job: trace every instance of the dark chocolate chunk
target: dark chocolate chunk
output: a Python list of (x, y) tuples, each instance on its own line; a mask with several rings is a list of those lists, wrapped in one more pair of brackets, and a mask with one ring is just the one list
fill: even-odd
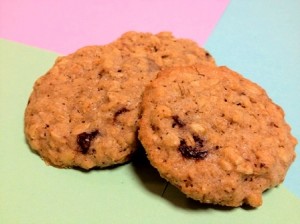
[(205, 55), (208, 59), (209, 58), (211, 57), (210, 53), (206, 52), (205, 51)]
[(252, 182), (253, 181), (253, 177), (251, 175), (250, 177), (248, 176), (244, 178), (244, 181), (247, 181)]
[(195, 140), (196, 146), (203, 148), (201, 147), (205, 146), (203, 144), (204, 141), (200, 138), (197, 136), (193, 136), (194, 142)]
[(178, 148), (182, 155), (184, 157), (188, 159), (204, 159), (208, 154), (208, 150), (204, 148), (204, 141), (200, 138), (197, 136), (193, 136), (194, 142), (195, 140), (195, 145), (194, 147), (190, 146), (187, 145), (185, 140), (183, 138), (180, 142), (179, 148)]
[(84, 132), (78, 135), (77, 138), (77, 143), (79, 146), (80, 147), (80, 151), (84, 154), (86, 154), (88, 151), (90, 147), (92, 141), (99, 133), (99, 131), (97, 130), (90, 132)]
[(114, 116), (114, 120), (116, 120), (118, 116), (122, 114), (123, 113), (125, 113), (129, 111), (127, 108), (124, 107), (115, 112)]
[(246, 108), (243, 104), (239, 102), (240, 103), (236, 103), (237, 106), (241, 106), (242, 108)]
[(151, 124), (151, 129), (154, 131), (159, 131), (161, 129), (159, 127), (153, 124)]
[(180, 116), (175, 115), (173, 116), (172, 117), (173, 121), (172, 126), (173, 129), (176, 125), (180, 128), (181, 128), (186, 125), (185, 124), (179, 117)]
[(267, 167), (265, 163), (260, 163), (260, 168), (264, 168)]
[(102, 78), (104, 74), (102, 70), (101, 72), (98, 73), (98, 78), (101, 79)]
[(189, 188), (187, 187), (193, 187), (193, 181), (191, 177), (189, 176), (184, 180), (185, 186), (185, 187)]
[(280, 128), (279, 127), (276, 123), (272, 122), (270, 122), (270, 126), (272, 126), (276, 128)]

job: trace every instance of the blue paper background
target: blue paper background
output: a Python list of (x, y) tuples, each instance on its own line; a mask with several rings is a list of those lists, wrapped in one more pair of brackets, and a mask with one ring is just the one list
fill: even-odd
[[(292, 126), (292, 133), (299, 141), (300, 137), (300, 104), (299, 100), (300, 90), (300, 1), (296, 0), (289, 0), (285, 1), (281, 0), (256, 0), (246, 1), (232, 0), (225, 13), (206, 44), (206, 47), (216, 59), (218, 65), (225, 65), (240, 73), (265, 88), (271, 98), (285, 110), (287, 122)], [(289, 171), (284, 184), (287, 188), (300, 197), (300, 158), (299, 154)], [(298, 155), (299, 153), (299, 144), (296, 149)]]

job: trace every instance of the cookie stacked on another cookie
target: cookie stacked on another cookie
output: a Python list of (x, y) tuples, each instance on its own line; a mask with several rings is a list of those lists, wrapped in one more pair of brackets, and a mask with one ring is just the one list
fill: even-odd
[(262, 88), (233, 71), (225, 67), (195, 65), (187, 67), (176, 68), (163, 71), (158, 76), (145, 90), (142, 105), (142, 114), (140, 122), (139, 137), (145, 149), (151, 163), (165, 179), (177, 187), (189, 197), (205, 203), (210, 203), (236, 207), (245, 204), (255, 207), (261, 206), (262, 200), (262, 192), (281, 183), (284, 179), (287, 171), (295, 157), (294, 149), (297, 141), (290, 133), (290, 128), (284, 120), (284, 111), (270, 99)]
[(146, 33), (128, 32), (114, 42), (105, 46), (92, 46), (83, 48), (70, 55), (58, 58), (48, 73), (36, 81), (25, 112), (25, 132), (27, 140), (32, 149), (38, 153), (47, 163), (59, 167), (80, 167), (84, 169), (89, 169), (95, 167), (104, 167), (123, 163), (129, 160), (137, 145), (137, 123), (140, 112), (141, 96), (146, 85), (156, 77), (157, 73), (168, 67), (190, 65), (197, 63), (215, 64), (213, 58), (203, 49), (191, 40), (174, 38), (170, 33), (160, 33), (156, 35)]
[(279, 184), (284, 180), (287, 171), (296, 156), (294, 150), (297, 140), (290, 134), (290, 128), (284, 119), (284, 111), (271, 100), (262, 88), (226, 67), (217, 67), (213, 58), (207, 51), (189, 39), (176, 39), (169, 33), (165, 32), (155, 35), (148, 33), (127, 32), (115, 41), (105, 46), (91, 46), (82, 48), (70, 55), (58, 58), (50, 70), (36, 81), (25, 112), (25, 132), (28, 143), (48, 164), (58, 167), (79, 167), (87, 170), (96, 167), (105, 167), (130, 161), (131, 155), (137, 150), (138, 136), (152, 165), (158, 170), (162, 177), (177, 187), (189, 197), (202, 202), (236, 207), (245, 204), (256, 207), (262, 204), (262, 192)]

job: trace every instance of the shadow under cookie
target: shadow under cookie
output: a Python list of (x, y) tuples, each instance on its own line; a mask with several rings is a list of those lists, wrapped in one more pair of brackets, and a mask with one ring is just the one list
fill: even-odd
[(154, 195), (161, 196), (164, 190), (167, 183), (164, 179), (161, 178), (157, 170), (151, 166), (150, 162), (149, 161), (146, 156), (145, 152), (141, 145), (139, 145), (137, 150), (133, 156), (131, 164), (130, 164), (133, 171), (133, 173), (139, 180), (140, 184), (144, 187), (150, 192), (154, 194)]

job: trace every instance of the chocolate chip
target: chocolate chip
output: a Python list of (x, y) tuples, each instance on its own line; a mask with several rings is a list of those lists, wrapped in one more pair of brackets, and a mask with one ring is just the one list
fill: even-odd
[(104, 74), (103, 75), (103, 71), (102, 71), (98, 73), (98, 78), (101, 79), (102, 78)]
[(242, 107), (242, 108), (246, 108), (243, 104), (239, 102), (240, 103), (236, 103), (236, 105)]
[(184, 180), (185, 186), (186, 188), (191, 187), (193, 187), (193, 181), (191, 177), (189, 176)]
[(159, 127), (153, 124), (151, 124), (151, 129), (154, 131), (159, 131), (161, 129)]
[(209, 58), (212, 56), (207, 52), (206, 51), (205, 55), (208, 59)]
[(272, 122), (270, 122), (270, 126), (277, 128), (279, 128), (279, 127), (276, 123)]
[(188, 159), (204, 159), (208, 154), (208, 150), (204, 148), (204, 141), (200, 138), (197, 136), (193, 136), (194, 142), (195, 140), (195, 145), (194, 147), (190, 146), (187, 145), (185, 140), (183, 138), (180, 142), (180, 144), (178, 150), (181, 152), (182, 156)]
[(175, 115), (173, 116), (172, 117), (173, 121), (172, 126), (173, 129), (176, 125), (180, 128), (181, 128), (186, 125), (185, 124), (179, 117), (180, 116)]
[(78, 135), (77, 138), (77, 143), (79, 146), (80, 147), (80, 151), (84, 154), (86, 154), (88, 151), (90, 147), (92, 141), (99, 133), (99, 131), (97, 130), (90, 132), (84, 132)]
[(203, 143), (204, 141), (200, 138), (197, 136), (193, 136), (193, 138), (197, 146), (200, 146), (202, 148), (204, 146)]
[(265, 168), (266, 166), (266, 164), (264, 163), (260, 163), (260, 168)]
[(117, 117), (123, 113), (125, 113), (129, 111), (127, 108), (124, 107), (115, 112), (114, 117), (114, 122), (117, 118)]

